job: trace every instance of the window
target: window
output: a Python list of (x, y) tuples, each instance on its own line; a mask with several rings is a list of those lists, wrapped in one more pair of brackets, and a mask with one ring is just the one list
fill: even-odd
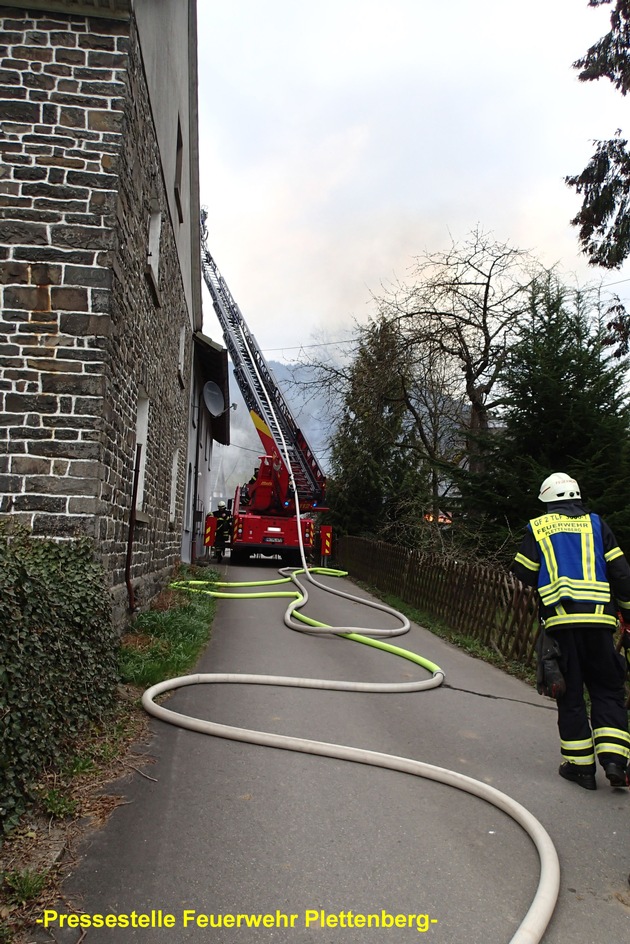
[(183, 154), (184, 150), (180, 119), (178, 115), (177, 128), (176, 161), (175, 170), (174, 195), (179, 223), (181, 224), (184, 218), (182, 204), (182, 194), (181, 196), (182, 182)]
[(159, 303), (159, 269), (161, 228), (162, 216), (157, 199), (151, 200), (151, 207), (149, 219), (149, 231), (146, 273), (153, 290), (156, 302)]
[(192, 463), (188, 463), (186, 501), (187, 502), (185, 512), (185, 530), (189, 532), (192, 528), (192, 515), (193, 493), (192, 489), (193, 483), (193, 472)]
[(184, 324), (180, 329), (178, 365), (178, 378), (180, 385), (183, 389), (185, 385), (184, 381), (185, 373), (186, 330), (186, 326)]
[(144, 501), (146, 463), (149, 415), (149, 399), (143, 388), (139, 388), (138, 399), (136, 425), (136, 450), (138, 446), (142, 447), (140, 464), (139, 468), (136, 501), (136, 511), (143, 511)]

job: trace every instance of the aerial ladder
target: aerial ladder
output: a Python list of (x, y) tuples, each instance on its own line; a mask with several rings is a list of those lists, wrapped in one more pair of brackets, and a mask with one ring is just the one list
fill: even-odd
[(298, 425), (262, 353), (208, 248), (205, 215), (202, 211), (201, 230), (201, 258), (202, 270), (233, 366), (235, 377), (263, 447), (260, 463), (249, 483), (237, 487), (232, 506), (232, 561), (237, 562), (254, 553), (269, 555), (278, 554), (286, 561), (299, 563), (299, 543), (297, 531), (297, 506), (300, 511), (303, 542), (306, 550), (312, 549), (316, 539), (314, 522), (309, 516), (324, 508), (326, 478), (304, 434)]

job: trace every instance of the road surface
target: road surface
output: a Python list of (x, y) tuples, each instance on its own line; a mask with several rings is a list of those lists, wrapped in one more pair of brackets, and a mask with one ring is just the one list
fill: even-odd
[[(259, 944), (346, 944), (399, 944), (421, 940), (431, 944), (502, 944), (509, 941), (529, 907), (538, 883), (538, 857), (530, 839), (509, 817), (477, 798), (424, 779), (345, 762), (233, 742), (182, 730), (153, 720), (154, 739), (148, 749), (157, 761), (149, 770), (157, 783), (138, 777), (121, 786), (129, 803), (118, 808), (104, 828), (92, 834), (64, 891), (88, 915), (128, 915), (131, 925), (148, 919), (153, 927), (41, 929), (34, 940), (89, 944)], [(559, 853), (562, 871), (560, 901), (544, 939), (545, 944), (597, 944), (630, 940), (630, 790), (611, 790), (600, 772), (597, 792), (587, 792), (557, 776), (560, 759), (554, 704), (523, 683), (453, 647), (415, 625), (409, 633), (392, 641), (437, 663), (447, 674), (443, 688), (412, 694), (357, 694), (237, 685), (197, 686), (180, 690), (167, 701), (173, 710), (223, 723), (356, 746), (412, 758), (459, 771), (507, 793), (532, 812), (548, 830)], [(310, 637), (283, 627), (284, 600), (220, 601), (210, 643), (197, 668), (200, 672), (236, 672), (378, 681), (407, 681), (428, 676), (424, 669), (380, 651), (336, 637)], [(392, 618), (319, 591), (311, 592), (307, 613), (331, 625), (397, 626)], [(258, 579), (276, 576), (271, 568), (220, 566), (228, 579)], [(349, 581), (325, 580), (361, 594)]]

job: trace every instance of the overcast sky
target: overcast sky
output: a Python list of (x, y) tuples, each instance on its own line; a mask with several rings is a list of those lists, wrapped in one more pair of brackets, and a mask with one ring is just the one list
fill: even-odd
[[(352, 330), (353, 319), (365, 320), (371, 312), (370, 293), (392, 277), (405, 278), (415, 256), (448, 248), (478, 224), (498, 239), (531, 251), (547, 265), (560, 263), (566, 273), (576, 273), (580, 280), (615, 282), (630, 277), (630, 265), (615, 273), (588, 267), (578, 251), (577, 232), (568, 222), (579, 208), (579, 197), (562, 182), (565, 175), (581, 172), (592, 151), (592, 140), (609, 137), (624, 124), (628, 104), (609, 82), (580, 83), (571, 63), (608, 30), (610, 7), (591, 9), (585, 0), (448, 0), (230, 0), (198, 0), (201, 199), (209, 208), (209, 248), (261, 347), (271, 359), (292, 360), (298, 347)], [(205, 331), (220, 340), (220, 328), (208, 303)], [(615, 289), (630, 296), (630, 281)]]

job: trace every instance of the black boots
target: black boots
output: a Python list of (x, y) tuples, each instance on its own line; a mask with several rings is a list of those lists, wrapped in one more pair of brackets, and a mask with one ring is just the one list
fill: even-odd
[(611, 763), (605, 766), (605, 774), (611, 786), (616, 787), (625, 787), (629, 785), (627, 771), (615, 763)]
[[(595, 774), (592, 770), (582, 768), (569, 762), (565, 762), (560, 766), (559, 771), (560, 776), (567, 780), (576, 783), (585, 789), (592, 790), (597, 789)], [(628, 774), (626, 770), (620, 766), (614, 763), (609, 763), (604, 768), (606, 777), (612, 787), (625, 787), (630, 786), (628, 779)]]
[(592, 790), (596, 790), (597, 786), (594, 772), (583, 769), (576, 765), (569, 762), (565, 762), (560, 766), (559, 771), (560, 776), (567, 780), (574, 782), (585, 789)]

